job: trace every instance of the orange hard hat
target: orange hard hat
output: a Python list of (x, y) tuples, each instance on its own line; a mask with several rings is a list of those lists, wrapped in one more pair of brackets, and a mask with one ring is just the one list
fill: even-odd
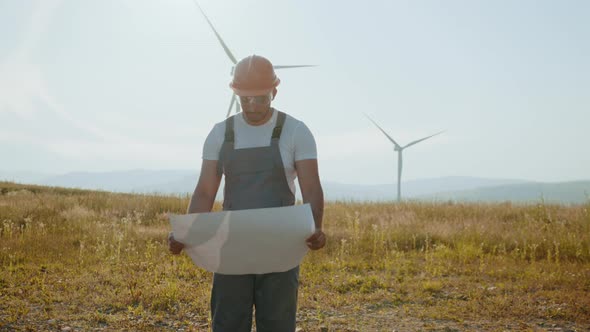
[(280, 84), (280, 80), (276, 75), (272, 63), (267, 59), (258, 55), (251, 55), (239, 61), (236, 65), (233, 72), (233, 79), (230, 85), (236, 95), (241, 96), (259, 96), (268, 94)]

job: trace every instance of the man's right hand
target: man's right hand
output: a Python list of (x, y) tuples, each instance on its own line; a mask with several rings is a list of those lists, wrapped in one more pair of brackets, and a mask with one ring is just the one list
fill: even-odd
[(168, 241), (169, 251), (174, 255), (179, 255), (183, 248), (184, 248), (184, 244), (175, 240), (172, 232), (170, 232), (168, 237)]

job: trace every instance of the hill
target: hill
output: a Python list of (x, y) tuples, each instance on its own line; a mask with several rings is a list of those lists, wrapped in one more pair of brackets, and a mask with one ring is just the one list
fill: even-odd
[[(561, 203), (582, 203), (588, 201), (588, 193), (590, 193), (590, 181), (579, 181), (551, 183), (534, 182), (516, 179), (500, 179), (458, 176), (411, 180), (402, 183), (402, 198), (414, 200), (445, 200), (480, 202), (512, 201), (517, 202), (538, 202), (543, 201)], [(51, 175), (29, 172), (0, 172), (0, 180), (51, 186), (133, 193), (192, 194), (198, 179), (198, 172), (191, 170), (138, 170), (106, 172), (73, 172), (60, 175)], [(326, 200), (357, 201), (394, 201), (397, 197), (397, 187), (396, 183), (374, 185), (348, 184), (328, 181), (322, 183)], [(219, 189), (217, 199), (221, 200), (223, 191)], [(297, 198), (301, 197), (298, 190)]]
[(560, 203), (569, 203), (578, 204), (590, 202), (590, 181), (573, 181), (571, 182), (547, 183), (538, 182), (528, 183), (521, 183), (457, 191), (440, 192), (433, 195), (426, 195), (418, 197), (419, 199), (446, 200), (474, 202), (501, 202), (506, 201), (526, 203), (537, 202)]

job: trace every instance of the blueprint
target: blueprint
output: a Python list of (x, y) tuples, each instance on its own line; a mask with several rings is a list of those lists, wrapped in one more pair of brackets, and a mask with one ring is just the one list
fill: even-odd
[(315, 229), (312, 212), (309, 204), (284, 207), (229, 211), (180, 215), (170, 214), (169, 216), (174, 238), (185, 245), (184, 250), (191, 258), (195, 264), (209, 271), (225, 274), (258, 274), (287, 271), (298, 265), (309, 249), (304, 241), (312, 235)]

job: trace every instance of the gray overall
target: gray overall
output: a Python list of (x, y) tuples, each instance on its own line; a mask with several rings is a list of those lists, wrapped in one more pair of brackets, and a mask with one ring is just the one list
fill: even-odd
[[(258, 332), (290, 332), (295, 331), (299, 267), (285, 272), (264, 274), (232, 275), (214, 274), (211, 298), (212, 328), (214, 332), (250, 332), (252, 327), (252, 309), (255, 308), (256, 327)], [(225, 138), (219, 155), (218, 172), (225, 175), (223, 210), (237, 210), (286, 206), (293, 205), (296, 200), (288, 185), (279, 148), (279, 141), (286, 116), (283, 112), (278, 112), (276, 125), (272, 134), (270, 146), (239, 149), (234, 149), (234, 116), (226, 120)], [(264, 234), (259, 235), (264, 238)]]

